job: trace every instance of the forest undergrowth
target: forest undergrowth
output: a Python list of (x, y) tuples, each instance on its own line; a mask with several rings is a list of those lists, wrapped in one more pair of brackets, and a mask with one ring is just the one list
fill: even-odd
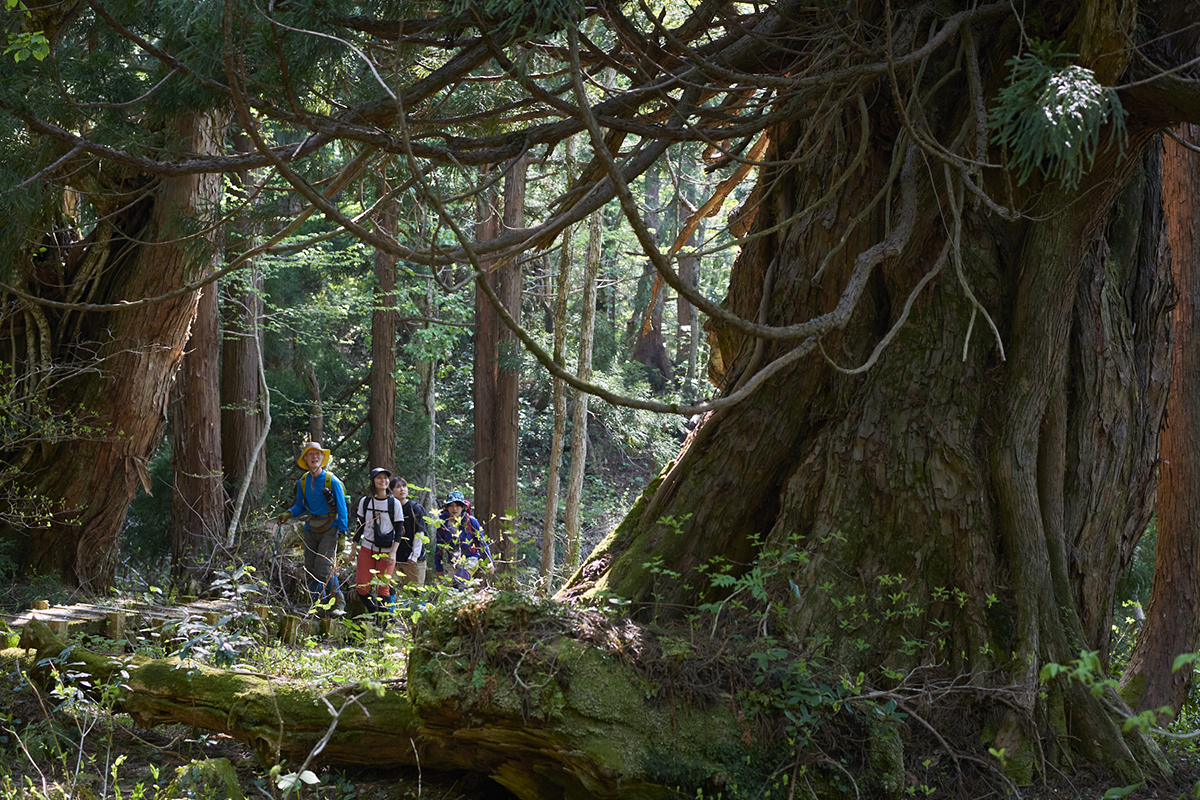
[[(220, 666), (271, 675), (328, 692), (363, 681), (402, 685), (408, 651), (416, 643), (441, 649), (453, 638), (471, 661), (522, 662), (537, 641), (564, 634), (602, 648), (636, 668), (656, 702), (697, 707), (733, 701), (743, 714), (748, 737), (785, 743), (795, 754), (793, 773), (835, 762), (846, 774), (844, 797), (862, 797), (854, 779), (863, 757), (844, 742), (863, 741), (890, 727), (904, 739), (903, 797), (1138, 798), (1191, 798), (1200, 776), (1200, 748), (1193, 739), (1163, 742), (1175, 770), (1174, 779), (1147, 786), (1121, 787), (1102, 769), (1076, 771), (1070, 776), (1051, 769), (1035, 786), (1015, 788), (955, 724), (970, 715), (964, 698), (929, 712), (897, 692), (892, 699), (813, 652), (799, 653), (775, 636), (769, 613), (752, 601), (785, 554), (765, 554), (754, 570), (727, 586), (733, 599), (692, 609), (648, 608), (637, 622), (627, 617), (622, 602), (610, 597), (588, 606), (564, 605), (539, 597), (535, 584), (502, 579), (466, 594), (429, 594), (424, 605), (409, 598), (385, 630), (350, 620), (346, 637), (305, 634), (292, 646), (262, 635), (251, 609), (268, 589), (258, 570), (241, 565), (214, 582), (218, 594), (241, 601), (245, 610), (214, 625), (196, 621), (118, 642), (90, 636), (75, 643), (92, 651), (185, 657)], [(9, 632), (0, 691), (10, 701), (0, 716), (0, 797), (27, 800), (242, 797), (494, 799), (513, 796), (482, 774), (410, 768), (386, 770), (323, 768), (317, 756), (308, 764), (269, 763), (229, 736), (175, 725), (143, 730), (113, 708), (115, 688), (92, 693), (66, 679), (49, 691), (30, 680), (16, 632)], [(498, 644), (483, 622), (493, 602), (530, 609), (530, 625)], [(747, 769), (743, 782), (711, 797), (791, 797), (774, 766), (774, 789), (752, 787), (767, 773)], [(1117, 619), (1118, 659), (1139, 625), (1134, 596)], [(1200, 691), (1195, 690), (1170, 730), (1179, 733), (1200, 729)], [(888, 718), (882, 728), (864, 723), (865, 698)], [(720, 569), (711, 569), (706, 579), (719, 584)]]

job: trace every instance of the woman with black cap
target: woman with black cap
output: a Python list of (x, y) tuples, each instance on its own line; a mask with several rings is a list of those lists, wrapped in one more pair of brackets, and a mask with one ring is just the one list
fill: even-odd
[(383, 468), (375, 468), (370, 473), (372, 494), (361, 499), (356, 508), (357, 526), (355, 541), (357, 548), (356, 575), (355, 582), (360, 599), (368, 612), (390, 612), (392, 580), (399, 541), (396, 519), (397, 504), (389, 488), (391, 473)]

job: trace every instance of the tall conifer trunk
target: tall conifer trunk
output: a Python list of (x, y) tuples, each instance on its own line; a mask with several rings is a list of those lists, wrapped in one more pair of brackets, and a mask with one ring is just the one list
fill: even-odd
[[(1170, 245), (1169, 256), (1178, 298), (1173, 314), (1175, 337), (1171, 381), (1160, 453), (1161, 463), (1156, 503), (1158, 530), (1152, 586), (1143, 627), (1122, 677), (1122, 696), (1137, 710), (1171, 707), (1177, 712), (1186, 700), (1193, 673), (1190, 667), (1175, 671), (1173, 667), (1176, 656), (1195, 651), (1200, 640), (1200, 501), (1195, 490), (1200, 479), (1200, 400), (1196, 397), (1200, 373), (1200, 348), (1196, 339), (1200, 322), (1200, 238), (1196, 237), (1200, 214), (1197, 192), (1200, 187), (1200, 157), (1172, 139), (1164, 138), (1164, 198)], [(1194, 145), (1200, 141), (1200, 127), (1186, 124), (1178, 129), (1182, 139)]]
[[(495, 474), (494, 465), (497, 444), (494, 433), (497, 426), (498, 360), (499, 321), (483, 290), (476, 285), (473, 341), (474, 349), (473, 369), (474, 473), (474, 505), (477, 514), (481, 513), (480, 508), (489, 508)], [(501, 214), (495, 192), (490, 189), (480, 196), (477, 207), (478, 215), (475, 230), (476, 240), (485, 241), (496, 237), (499, 233)], [(476, 279), (488, 281), (495, 288), (496, 277), (490, 261), (484, 260), (481, 265), (484, 273)]]
[[(519, 438), (519, 385), (521, 354), (519, 343), (510, 330), (502, 325), (481, 289), (476, 290), (475, 366), (475, 439), (476, 447), (474, 511), (484, 525), (502, 563), (510, 562), (516, 550), (512, 532), (512, 522), (517, 503), (517, 458)], [(498, 224), (497, 233), (522, 227), (524, 222), (526, 159), (520, 158), (505, 172), (503, 209), (483, 210), (477, 236), (482, 240), (493, 234), (489, 225)], [(519, 323), (521, 315), (522, 270), (518, 260), (509, 260), (494, 266), (488, 265), (485, 279), (490, 282), (500, 302)]]
[[(220, 281), (223, 295), (221, 370), (220, 382), (222, 455), (228, 493), (236, 498), (238, 489), (249, 473), (250, 479), (244, 507), (254, 507), (265, 486), (267, 477), (265, 453), (260, 453), (256, 458), (254, 451), (265, 427), (259, 375), (262, 348), (260, 324), (263, 308), (263, 275), (254, 263)], [(225, 261), (230, 263), (249, 250), (255, 243), (259, 232), (249, 220), (240, 220), (232, 228), (226, 240)], [(231, 194), (240, 202), (255, 202), (252, 198), (254, 173), (242, 172), (231, 175)], [(250, 152), (251, 144), (244, 132), (237, 130), (230, 137), (234, 149), (239, 153)]]
[[(377, 250), (374, 257), (374, 273), (376, 285), (371, 321), (371, 348), (368, 459), (370, 468), (383, 467), (395, 472), (396, 434), (396, 361), (397, 323), (395, 286), (396, 282), (395, 258), (385, 252)], [(379, 228), (391, 238), (397, 235), (398, 203), (393, 199), (387, 203), (379, 218)], [(387, 190), (387, 183), (380, 177), (379, 192), (382, 196)]]
[(219, 364), (220, 335), (219, 322), (219, 286), (213, 282), (203, 288), (182, 365), (177, 373), (172, 391), (171, 412), (171, 454), (174, 479), (169, 530), (173, 575), (185, 594), (197, 594), (212, 566), (211, 558), (224, 532), (226, 499), (223, 485)]

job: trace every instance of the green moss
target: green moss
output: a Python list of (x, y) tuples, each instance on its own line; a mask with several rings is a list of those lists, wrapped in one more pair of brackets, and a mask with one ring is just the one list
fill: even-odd
[[(1056, 734), (1060, 742), (1067, 742), (1069, 739), (1065, 700), (1063, 693), (1059, 691), (1053, 691), (1047, 699), (1047, 721), (1050, 727)], [(1060, 749), (1060, 758), (1064, 767), (1074, 762), (1070, 748), (1064, 747)]]
[(1019, 786), (1026, 786), (1032, 783), (1036, 773), (1037, 761), (1034, 742), (1025, 733), (1020, 722), (1014, 718), (1006, 722), (997, 730), (991, 743), (985, 740), (984, 744), (1004, 753), (1000, 764), (1007, 777)]
[(1121, 686), (1119, 690), (1119, 694), (1122, 700), (1131, 708), (1136, 709), (1140, 707), (1143, 698), (1146, 692), (1146, 676), (1144, 672), (1133, 673), (1133, 675), (1129, 682)]
[(869, 734), (867, 742), (869, 774), (867, 778), (869, 783), (877, 787), (881, 792), (883, 797), (894, 798), (900, 796), (905, 784), (904, 750), (901, 738), (894, 724), (886, 720), (881, 709), (871, 703), (872, 708), (868, 711), (867, 722)]

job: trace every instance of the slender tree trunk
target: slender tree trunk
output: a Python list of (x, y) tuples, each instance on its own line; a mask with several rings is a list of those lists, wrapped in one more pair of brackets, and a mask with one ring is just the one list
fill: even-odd
[[(652, 265), (646, 263), (640, 280), (629, 326), (632, 341), (631, 358), (645, 366), (647, 379), (654, 390), (661, 391), (665, 389), (671, 376), (671, 368), (662, 333), (664, 298), (661, 286), (656, 292), (656, 273)], [(660, 168), (656, 165), (645, 173), (645, 220), (647, 226), (661, 243), (662, 237), (658, 235), (661, 224), (660, 199)]]
[[(416, 498), (426, 509), (432, 509), (434, 501), (438, 497), (437, 486), (437, 447), (436, 424), (437, 359), (415, 359), (415, 366), (418, 376), (418, 411), (426, 432), (424, 447), (424, 466), (421, 491), (416, 493)], [(424, 294), (417, 298), (417, 305), (423, 315), (428, 318), (433, 318), (435, 310), (434, 284), (432, 280), (426, 280)], [(428, 327), (429, 323), (422, 323), (422, 327)]]
[[(395, 257), (377, 249), (374, 258), (374, 274), (377, 288), (373, 306), (371, 325), (371, 351), (369, 420), (368, 459), (370, 467), (384, 467), (394, 472), (396, 448), (396, 346), (397, 342), (396, 283)], [(385, 205), (379, 216), (378, 224), (381, 232), (393, 238), (398, 234), (398, 201), (392, 200)], [(385, 180), (380, 175), (378, 185), (381, 197), (388, 190)]]
[(264, 428), (259, 377), (259, 354), (261, 350), (261, 335), (257, 333), (256, 317), (262, 318), (262, 273), (254, 266), (222, 283), (226, 311), (221, 361), (222, 429), (222, 451), (228, 487), (238, 486), (249, 475), (248, 502), (253, 507), (265, 487), (267, 478), (266, 459), (254, 457), (254, 447)]
[[(491, 507), (492, 485), (495, 475), (497, 412), (499, 341), (499, 321), (485, 293), (477, 285), (475, 294), (474, 349), (473, 371), (474, 429), (475, 462), (474, 467), (474, 505), (480, 518)], [(478, 219), (475, 232), (478, 242), (497, 237), (500, 229), (501, 214), (496, 194), (491, 189), (479, 196)], [(486, 281), (495, 290), (499, 279), (492, 268), (492, 262), (485, 260), (481, 265), (484, 274), (475, 279)], [(488, 537), (494, 537), (494, 533), (489, 530)]]
[(325, 445), (322, 438), (323, 432), (323, 418), (322, 395), (321, 387), (317, 378), (314, 365), (311, 361), (305, 360), (295, 364), (294, 369), (298, 377), (305, 388), (309, 403), (309, 432), (310, 440)]
[[(1175, 673), (1172, 668), (1177, 655), (1195, 651), (1200, 643), (1200, 536), (1200, 499), (1195, 491), (1200, 482), (1200, 344), (1196, 339), (1200, 323), (1200, 242), (1196, 232), (1200, 219), (1200, 157), (1168, 137), (1164, 141), (1164, 204), (1168, 229), (1170, 267), (1179, 298), (1173, 313), (1175, 337), (1170, 391), (1166, 406), (1166, 421), (1160, 449), (1161, 462), (1157, 498), (1158, 533), (1153, 580), (1143, 628), (1121, 679), (1123, 697), (1136, 711), (1169, 707), (1178, 712), (1187, 698), (1193, 670), (1189, 665)], [(1178, 131), (1182, 139), (1194, 145), (1200, 143), (1200, 127), (1185, 124)]]
[[(677, 298), (676, 308), (677, 316), (677, 338), (676, 363), (684, 366), (686, 381), (690, 384), (695, 378), (696, 361), (698, 316), (696, 307), (681, 294)], [(677, 260), (680, 279), (685, 285), (696, 287), (697, 260), (693, 252), (686, 252)], [(698, 237), (693, 237), (692, 241), (703, 240), (703, 228), (701, 228)]]
[[(224, 307), (221, 364), (221, 438), (227, 490), (233, 495), (249, 473), (250, 481), (247, 493), (247, 507), (255, 507), (267, 480), (266, 459), (254, 455), (255, 444), (261, 436), (265, 423), (261, 407), (259, 368), (262, 346), (258, 323), (263, 311), (263, 276), (257, 265), (253, 264), (221, 280)], [(226, 244), (226, 262), (236, 259), (254, 244), (257, 232), (244, 222), (236, 225)], [(239, 199), (248, 199), (252, 176), (248, 173), (236, 173), (231, 177), (232, 191)], [(247, 135), (238, 131), (231, 137), (238, 152), (249, 152), (250, 144)]]
[[(514, 333), (506, 326), (499, 326), (499, 358), (497, 373), (497, 400), (495, 470), (491, 484), (490, 506), (486, 512), (491, 519), (502, 562), (510, 565), (516, 557), (515, 523), (518, 501), (520, 410), (519, 402), (522, 349)], [(527, 159), (521, 157), (505, 175), (503, 230), (524, 228)], [(501, 267), (497, 294), (504, 306), (519, 324), (521, 320), (523, 278), (520, 259), (515, 259)]]
[[(559, 501), (560, 465), (563, 457), (566, 422), (566, 408), (564, 382), (555, 376), (552, 380), (552, 401), (553, 429), (546, 481), (546, 507), (543, 522), (541, 558), (541, 576), (547, 589), (553, 585), (555, 575), (557, 523)], [(554, 317), (554, 361), (560, 365), (565, 365), (566, 324), (569, 298), (572, 230), (568, 228), (563, 234), (560, 256)]]
[[(698, 328), (698, 310), (683, 294), (678, 294), (676, 301), (677, 328), (675, 365), (677, 369), (682, 365), (686, 384), (691, 385), (696, 378), (697, 354), (699, 341)], [(682, 147), (675, 209), (685, 209), (689, 215), (696, 211), (697, 190), (695, 184), (695, 165), (690, 148)], [(694, 288), (697, 284), (697, 260), (694, 249), (705, 240), (705, 224), (701, 222), (684, 247), (678, 258), (679, 279), (685, 284)], [(676, 231), (680, 230), (683, 225), (677, 220)]]
[[(587, 454), (587, 432), (588, 394), (576, 391), (572, 416), (571, 459), (568, 478), (566, 502), (566, 533), (567, 549), (564, 566), (568, 572), (574, 571), (579, 565), (581, 542), (580, 510), (582, 505), (582, 493)], [(578, 378), (587, 382), (591, 378), (596, 306), (596, 289), (601, 247), (601, 220), (599, 212), (593, 212), (589, 218), (589, 239), (586, 257), (581, 314), (579, 356), (576, 372)]]
[(173, 384), (171, 408), (171, 449), (174, 489), (172, 496), (169, 534), (172, 556), (172, 570), (176, 581), (189, 594), (196, 594), (205, 582), (214, 550), (224, 537), (226, 499), (223, 485), (218, 360), (220, 344), (218, 286), (212, 283), (203, 288), (184, 359)]

